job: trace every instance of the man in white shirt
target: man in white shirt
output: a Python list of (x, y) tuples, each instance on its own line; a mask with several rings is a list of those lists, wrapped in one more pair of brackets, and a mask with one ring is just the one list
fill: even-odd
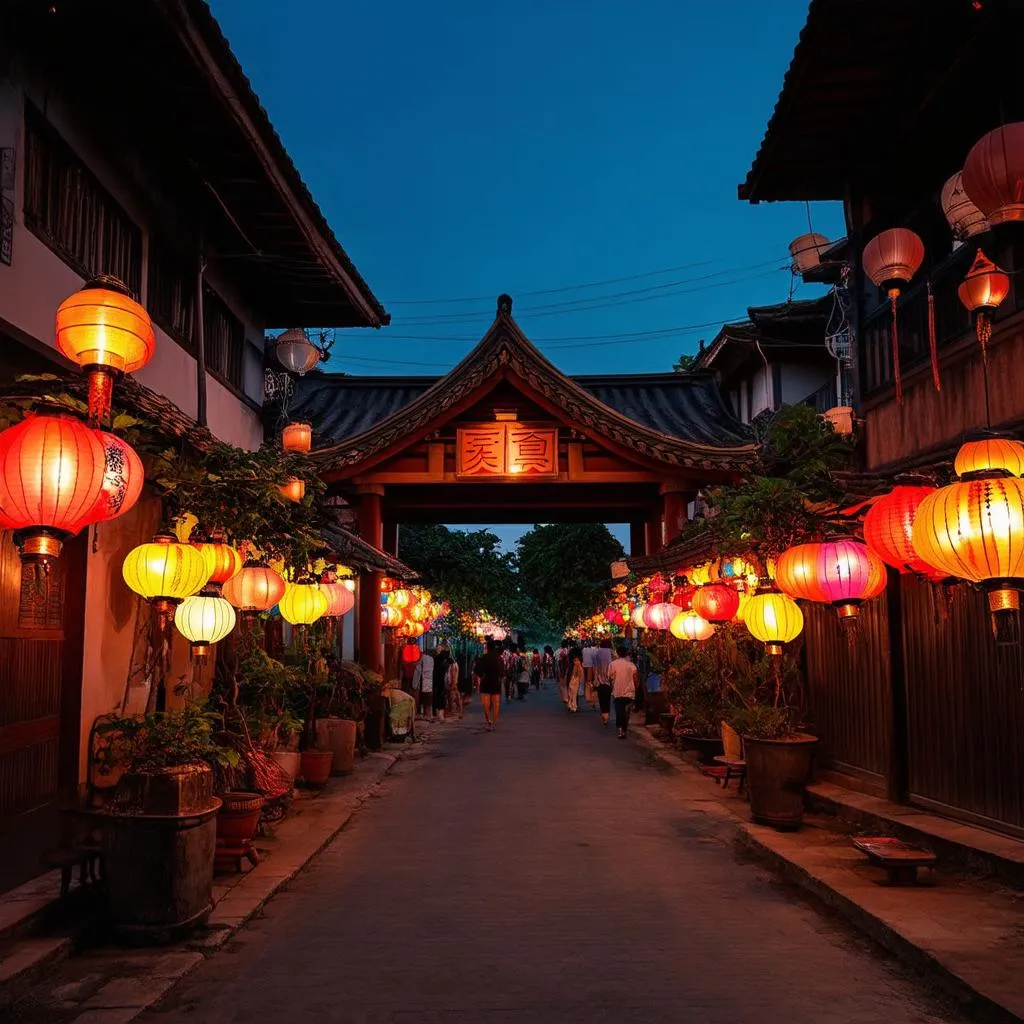
[(434, 662), (433, 651), (423, 653), (417, 664), (413, 679), (413, 689), (416, 696), (420, 717), (425, 718), (431, 718), (433, 707), (433, 678)]
[(625, 645), (620, 645), (616, 652), (617, 656), (608, 669), (615, 709), (616, 723), (619, 739), (625, 739), (628, 731), (630, 709), (636, 697), (637, 668), (628, 657)]
[(603, 639), (593, 655), (594, 665), (594, 684), (596, 691), (602, 724), (606, 726), (609, 721), (611, 702), (611, 684), (609, 676), (609, 670), (612, 660), (611, 639)]

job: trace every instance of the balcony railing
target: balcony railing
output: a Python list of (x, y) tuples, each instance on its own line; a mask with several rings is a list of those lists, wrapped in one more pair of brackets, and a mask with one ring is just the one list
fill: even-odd
[(839, 405), (836, 380), (832, 379), (802, 400), (801, 404), (809, 405), (817, 412), (822, 414)]
[[(936, 344), (939, 355), (966, 335), (971, 329), (970, 315), (957, 297), (957, 289), (972, 261), (976, 246), (966, 243), (931, 270), (931, 277), (934, 300)], [(859, 364), (863, 397), (873, 397), (883, 393), (894, 384), (891, 336), (891, 312), (889, 302), (880, 289), (870, 289), (868, 306), (874, 298), (875, 304), (863, 319), (860, 332)], [(930, 361), (927, 284), (923, 276), (921, 281), (910, 288), (898, 301), (898, 327), (901, 375)], [(1024, 288), (1017, 284), (1012, 273), (1016, 267), (1024, 267), (1024, 244), (1015, 242), (1000, 246), (987, 253), (1005, 270), (1011, 274), (1011, 291), (994, 318), (997, 323), (1024, 308)]]

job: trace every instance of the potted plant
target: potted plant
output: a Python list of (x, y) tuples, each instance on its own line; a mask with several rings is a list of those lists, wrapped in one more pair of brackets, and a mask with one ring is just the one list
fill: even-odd
[(321, 660), (313, 660), (307, 667), (305, 689), (306, 704), (301, 744), (300, 772), (304, 784), (311, 787), (321, 787), (326, 784), (330, 777), (335, 756), (330, 744), (329, 732), (324, 721), (319, 720), (320, 705), (325, 703), (334, 689)]
[(211, 911), (217, 814), (222, 802), (213, 795), (214, 765), (229, 766), (237, 763), (237, 753), (214, 742), (215, 716), (199, 702), (189, 701), (182, 709), (135, 716), (111, 716), (96, 728), (103, 741), (95, 753), (100, 773), (121, 771), (112, 799), (100, 812), (104, 874), (111, 924), (120, 933), (145, 942), (172, 942), (202, 922)]
[(332, 771), (336, 774), (347, 774), (353, 771), (358, 727), (365, 717), (364, 684), (363, 670), (356, 662), (340, 661), (334, 665), (334, 683), (329, 703), (330, 716), (326, 723), (327, 742), (334, 754)]
[(721, 673), (716, 662), (715, 653), (706, 644), (681, 643), (664, 677), (667, 699), (680, 710), (678, 716), (673, 716), (672, 731), (678, 723), (680, 748), (697, 753), (699, 764), (709, 764), (723, 752), (719, 723), (727, 703)]
[(364, 741), (369, 750), (382, 750), (384, 742), (387, 705), (383, 693), (383, 675), (361, 666), (360, 667), (363, 683), (362, 691), (364, 704), (366, 709), (364, 720)]
[(243, 709), (250, 734), (255, 737), (258, 747), (267, 752), (293, 781), (300, 775), (301, 757), (298, 748), (304, 721), (297, 715), (303, 706), (304, 694), (302, 673), (297, 667), (286, 665), (271, 657), (257, 643), (251, 643), (239, 662), (236, 675), (238, 705)]

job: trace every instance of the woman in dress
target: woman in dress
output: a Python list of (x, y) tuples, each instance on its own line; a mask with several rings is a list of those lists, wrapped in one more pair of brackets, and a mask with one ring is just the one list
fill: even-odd
[(458, 661), (452, 657), (448, 668), (447, 687), (448, 702), (447, 709), (449, 715), (461, 719), (463, 715), (463, 694), (459, 686), (459, 678), (460, 670)]
[(577, 646), (570, 649), (570, 669), (567, 688), (567, 710), (571, 713), (576, 713), (578, 709), (577, 700), (584, 675), (583, 666), (583, 656), (581, 648)]

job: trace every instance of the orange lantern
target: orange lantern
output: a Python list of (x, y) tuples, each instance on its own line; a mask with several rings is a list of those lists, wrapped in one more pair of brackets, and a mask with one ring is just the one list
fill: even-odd
[(878, 498), (873, 502), (864, 519), (864, 536), (866, 544), (887, 564), (897, 569), (902, 573), (915, 573), (937, 581), (946, 575), (939, 573), (918, 555), (912, 543), (914, 517), (922, 501), (935, 491), (935, 487), (899, 485), (893, 488), (889, 493)]
[(296, 421), (287, 424), (282, 431), (282, 446), (284, 450), (303, 454), (309, 452), (311, 448), (312, 430), (312, 424), (308, 422)]
[(381, 626), (388, 628), (397, 628), (403, 625), (405, 621), (405, 616), (402, 610), (392, 605), (383, 605), (381, 608)]
[(962, 183), (968, 197), (992, 226), (1024, 220), (1024, 122), (1014, 122), (995, 129), (978, 140), (969, 152), (963, 168)]
[(118, 436), (104, 431), (97, 431), (106, 452), (102, 504), (90, 518), (94, 522), (107, 521), (118, 517), (134, 507), (140, 496), (144, 485), (144, 467), (138, 455), (130, 445)]
[(983, 355), (987, 359), (987, 344), (992, 334), (992, 314), (1006, 298), (1010, 289), (1010, 277), (989, 260), (979, 247), (972, 265), (958, 289), (959, 299), (971, 314)]
[(328, 597), (328, 607), (324, 613), (324, 617), (342, 617), (354, 608), (355, 601), (353, 593), (340, 582), (331, 582), (329, 583), (321, 583), (320, 587), (322, 592)]
[(404, 630), (407, 636), (411, 638), (416, 639), (423, 636), (426, 631), (424, 624), (419, 622), (409, 622), (404, 625)]
[(417, 604), (406, 611), (406, 617), (411, 621), (424, 623), (430, 618), (429, 607), (421, 604)]
[(924, 244), (916, 233), (906, 228), (894, 228), (883, 231), (869, 242), (864, 250), (862, 261), (864, 271), (877, 287), (882, 288), (889, 296), (891, 307), (891, 337), (894, 383), (897, 402), (902, 404), (902, 388), (897, 317), (897, 301), (903, 286), (913, 278), (924, 259)]
[(305, 481), (298, 477), (290, 477), (285, 483), (279, 486), (279, 490), (283, 497), (294, 502), (299, 502), (305, 497)]
[(692, 599), (692, 610), (707, 621), (713, 623), (726, 622), (733, 618), (739, 607), (739, 595), (735, 588), (721, 583), (714, 583), (697, 589)]
[(955, 239), (962, 242), (973, 236), (986, 232), (989, 228), (988, 221), (968, 196), (962, 182), (962, 172), (958, 171), (947, 180), (941, 192), (941, 206)]
[(287, 585), (283, 577), (268, 566), (255, 562), (247, 562), (238, 573), (223, 583), (221, 595), (240, 611), (251, 613), (268, 611), (276, 605), (284, 595)]
[(777, 560), (775, 570), (775, 583), (781, 591), (798, 600), (823, 601), (827, 600), (817, 579), (817, 560), (821, 544), (808, 543), (791, 547), (782, 553)]
[(962, 445), (955, 458), (954, 465), (955, 472), (962, 478), (974, 477), (980, 474), (991, 475), (1009, 475), (1019, 477), (1024, 476), (1024, 443), (1010, 439), (999, 437), (991, 437), (968, 442)]
[(383, 594), (388, 594), (398, 587), (397, 581), (390, 577), (385, 576), (381, 579), (380, 588), (380, 592)]
[(388, 594), (388, 604), (396, 608), (403, 609), (409, 607), (413, 600), (413, 595), (410, 590), (402, 588), (393, 590)]
[(218, 592), (221, 586), (241, 571), (243, 562), (240, 553), (223, 539), (217, 539), (205, 542), (193, 542), (192, 546), (199, 550), (209, 566), (210, 572), (208, 581)]
[(109, 418), (114, 376), (118, 373), (131, 373), (148, 364), (155, 350), (155, 336), (151, 320), (145, 309), (131, 298), (126, 287), (113, 277), (99, 277), (73, 294), (58, 307), (56, 318), (56, 346), (62, 354), (85, 369), (89, 378), (89, 412), (92, 423), (103, 423)]
[(64, 540), (76, 534), (86, 525), (104, 518), (109, 506), (107, 455), (103, 435), (69, 414), (31, 415), (0, 433), (0, 527), (14, 530), (22, 560), (43, 562), (59, 557)]

